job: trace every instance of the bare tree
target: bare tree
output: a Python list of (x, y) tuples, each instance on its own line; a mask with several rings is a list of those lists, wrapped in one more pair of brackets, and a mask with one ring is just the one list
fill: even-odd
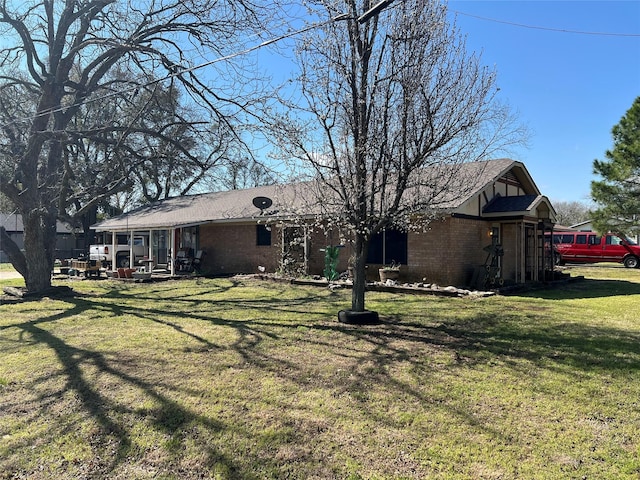
[[(252, 0), (170, 0), (166, 1), (52, 0), (24, 3), (0, 0), (0, 35), (4, 36), (0, 56), (0, 120), (3, 148), (0, 158), (0, 189), (16, 206), (24, 221), (24, 254), (10, 245), (10, 239), (3, 234), (3, 243), (14, 266), (24, 277), (28, 291), (37, 292), (49, 289), (55, 242), (56, 220), (70, 210), (88, 209), (111, 194), (130, 187), (130, 174), (139, 164), (136, 145), (141, 146), (152, 137), (157, 140), (153, 145), (176, 149), (188, 156), (190, 151), (174, 141), (172, 127), (146, 131), (133, 109), (135, 96), (153, 88), (155, 80), (148, 82), (143, 78), (167, 78), (189, 96), (193, 105), (206, 109), (217, 125), (232, 128), (232, 115), (250, 104), (248, 81), (244, 82), (240, 94), (227, 74), (218, 74), (212, 63), (207, 71), (212, 80), (203, 77), (190, 59), (207, 54), (222, 57), (238, 48), (236, 41), (257, 25), (259, 9)], [(88, 166), (83, 176), (95, 178), (94, 184), (82, 193), (70, 187), (80, 172), (78, 165)], [(96, 163), (81, 160), (89, 147), (112, 168), (108, 171), (91, 171)], [(175, 115), (164, 119), (174, 126)], [(23, 103), (12, 101), (19, 98), (29, 99)], [(92, 201), (82, 202), (80, 193)]]
[(558, 224), (565, 226), (569, 226), (577, 224), (581, 222), (587, 221), (591, 219), (590, 207), (586, 202), (574, 201), (559, 201), (557, 202), (552, 202), (557, 214), (556, 218)]
[[(365, 265), (369, 243), (373, 235), (388, 227), (403, 229), (422, 228), (459, 195), (464, 195), (474, 182), (457, 174), (462, 164), (491, 157), (500, 149), (524, 138), (522, 129), (515, 125), (507, 109), (496, 102), (496, 76), (494, 71), (483, 66), (478, 55), (468, 53), (457, 29), (446, 19), (446, 6), (431, 0), (409, 0), (383, 3), (367, 0), (307, 1), (309, 8), (325, 20), (299, 43), (298, 57), (301, 73), (299, 80), (301, 99), (285, 105), (295, 113), (281, 117), (273, 129), (284, 155), (297, 159), (315, 180), (318, 201), (322, 212), (318, 217), (323, 224), (347, 229), (352, 239), (355, 273), (351, 307), (354, 312), (365, 312)], [(363, 19), (363, 14), (377, 5), (387, 8)]]

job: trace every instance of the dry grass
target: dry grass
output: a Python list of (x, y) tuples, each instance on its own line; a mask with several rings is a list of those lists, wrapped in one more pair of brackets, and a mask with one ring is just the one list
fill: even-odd
[(576, 268), (593, 279), (554, 290), (540, 290), (514, 296), (475, 300), (369, 293), (368, 307), (380, 311), (384, 323), (360, 328), (336, 322), (336, 311), (349, 303), (349, 293), (247, 280), (197, 280), (139, 285), (100, 281), (74, 281), (75, 297), (0, 305), (0, 478), (67, 478), (376, 479), (460, 479), (637, 478), (640, 473), (640, 444), (636, 434), (640, 423), (640, 328), (636, 316), (640, 301), (640, 269)]

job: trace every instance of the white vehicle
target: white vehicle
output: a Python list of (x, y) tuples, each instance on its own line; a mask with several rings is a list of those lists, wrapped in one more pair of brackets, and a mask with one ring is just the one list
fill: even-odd
[[(91, 245), (89, 250), (90, 260), (98, 260), (109, 269), (121, 267), (125, 268), (130, 266), (130, 258), (131, 250), (133, 250), (134, 260), (133, 264), (137, 265), (138, 261), (148, 255), (148, 238), (144, 236), (133, 236), (133, 249), (129, 243), (129, 236), (124, 234), (116, 235), (115, 252), (110, 234), (104, 234), (103, 243)], [(113, 263), (115, 257), (115, 264)]]

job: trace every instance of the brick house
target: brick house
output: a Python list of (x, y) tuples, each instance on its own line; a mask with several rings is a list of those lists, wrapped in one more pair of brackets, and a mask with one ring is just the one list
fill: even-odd
[[(473, 169), (474, 185), (468, 192), (451, 199), (436, 220), (431, 221), (428, 231), (420, 232), (385, 231), (372, 239), (368, 260), (371, 279), (377, 276), (377, 268), (392, 261), (402, 264), (403, 278), (408, 281), (425, 281), (442, 285), (468, 286), (474, 283), (480, 267), (489, 262), (492, 246), (500, 246), (503, 254), (496, 259), (502, 279), (510, 284), (542, 280), (551, 263), (545, 256), (543, 232), (553, 228), (555, 211), (547, 198), (542, 195), (523, 164), (510, 158), (465, 165), (463, 169)], [(206, 252), (202, 270), (211, 275), (226, 275), (239, 273), (274, 272), (286, 266), (295, 266), (297, 273), (321, 274), (324, 267), (323, 247), (344, 242), (343, 235), (315, 227), (308, 220), (317, 216), (310, 204), (304, 202), (301, 183), (185, 196), (156, 202), (92, 226), (96, 232), (149, 234), (149, 256), (173, 269), (177, 252), (184, 251), (191, 255), (200, 250)], [(346, 270), (350, 247), (346, 245), (340, 256), (339, 270)]]
[[(58, 221), (56, 223), (56, 235), (55, 258), (60, 259), (71, 258), (84, 252), (83, 244), (84, 240), (84, 234), (81, 229), (76, 229), (67, 223)], [(0, 226), (4, 227), (7, 234), (16, 244), (20, 249), (24, 251), (24, 247), (23, 232), (24, 228), (21, 214), (11, 213), (0, 213)], [(2, 249), (0, 243), (0, 263), (9, 262), (8, 257)]]

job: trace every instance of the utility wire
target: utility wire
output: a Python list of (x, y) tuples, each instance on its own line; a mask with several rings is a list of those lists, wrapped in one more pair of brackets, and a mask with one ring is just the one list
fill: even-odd
[(450, 10), (450, 12), (460, 15), (486, 21), (524, 28), (565, 33), (600, 36), (627, 37), (640, 37), (640, 33), (621, 33), (599, 32), (585, 31), (538, 26), (530, 25), (507, 21), (486, 17), (476, 15), (458, 11), (456, 10)]
[[(283, 40), (329, 24), (338, 21), (348, 19), (344, 14), (324, 22), (314, 23), (303, 28), (266, 40), (261, 43), (237, 52), (190, 67), (183, 68), (160, 78), (116, 92), (105, 94), (98, 97), (87, 99), (78, 104), (52, 109), (46, 112), (40, 112), (35, 115), (16, 119), (0, 126), (1, 128), (24, 121), (28, 121), (44, 114), (58, 112), (70, 107), (94, 102), (131, 92), (143, 87), (150, 86), (181, 75), (195, 71), (214, 64), (247, 54)], [(485, 17), (450, 9), (452, 13), (481, 20), (523, 28), (576, 34), (602, 36), (629, 37), (640, 37), (640, 34), (626, 33), (593, 32), (537, 26), (524, 24)], [(381, 1), (381, 5), (387, 6), (390, 2)]]
[(285, 39), (293, 37), (311, 30), (325, 26), (336, 21), (345, 20), (349, 17), (339, 16), (323, 22), (314, 23), (300, 29), (266, 40), (259, 44), (247, 48), (191, 67), (180, 68), (179, 64), (174, 66), (177, 71), (160, 78), (152, 80), (143, 84), (134, 85), (124, 90), (110, 93), (97, 97), (83, 100), (82, 102), (65, 106), (61, 106), (35, 114), (31, 116), (15, 119), (10, 122), (0, 125), (0, 129), (16, 123), (32, 120), (43, 115), (62, 111), (68, 108), (90, 103), (135, 91), (141, 88), (157, 84), (166, 80), (177, 77), (186, 73), (190, 73), (208, 66), (240, 56), (244, 55), (278, 42)]

